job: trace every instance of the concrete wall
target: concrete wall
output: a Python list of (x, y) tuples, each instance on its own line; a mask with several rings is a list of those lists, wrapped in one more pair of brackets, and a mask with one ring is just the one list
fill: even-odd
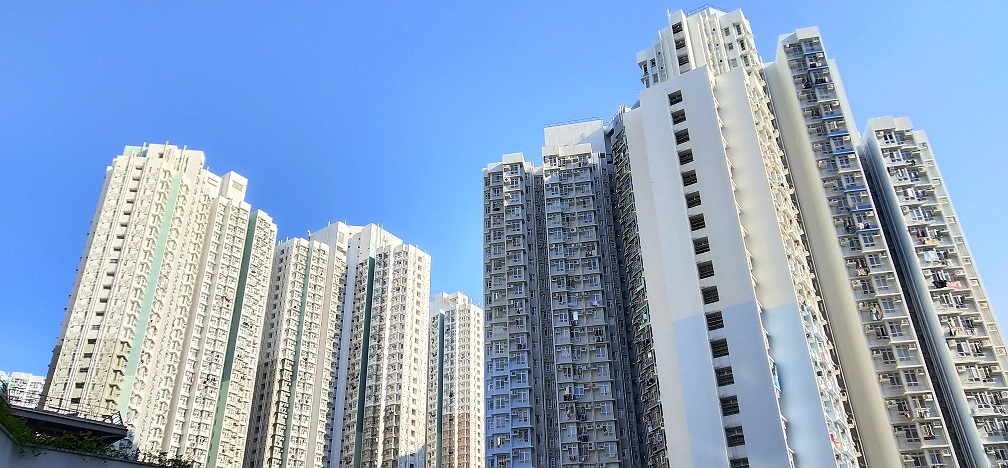
[(7, 468), (75, 468), (79, 467), (122, 468), (148, 467), (155, 466), (144, 463), (122, 461), (84, 455), (79, 453), (67, 452), (51, 449), (46, 449), (40, 455), (35, 455), (31, 447), (24, 447), (22, 452), (22, 446), (14, 441), (9, 433), (4, 429), (0, 427), (0, 467)]

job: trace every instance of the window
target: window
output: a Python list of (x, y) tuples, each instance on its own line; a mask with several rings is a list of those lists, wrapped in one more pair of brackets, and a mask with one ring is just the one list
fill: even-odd
[(913, 359), (909, 351), (909, 345), (899, 345), (895, 347), (897, 357), (901, 361), (909, 361)]
[(689, 217), (689, 221), (691, 230), (694, 231), (704, 228), (706, 226), (704, 218), (702, 214)]
[(680, 39), (675, 40), (675, 49), (678, 50), (685, 48), (686, 44), (686, 42), (684, 38), (680, 38)]
[(741, 426), (733, 426), (725, 428), (725, 432), (727, 444), (730, 447), (740, 446), (745, 444), (744, 434)]
[(704, 304), (710, 304), (719, 301), (719, 296), (716, 286), (711, 286), (713, 287), (703, 288), (701, 291), (703, 299)]
[(732, 459), (731, 458), (729, 468), (750, 468), (749, 462), (747, 456), (742, 458)]
[(726, 339), (719, 339), (710, 342), (711, 349), (713, 358), (717, 358), (722, 357), (729, 355), (729, 351)]
[(682, 123), (686, 121), (686, 117), (685, 112), (684, 110), (678, 110), (680, 111), (673, 112), (672, 115), (673, 124), (678, 124)]
[(737, 396), (728, 396), (720, 399), (720, 403), (722, 414), (723, 416), (727, 416), (740, 413), (739, 407), (738, 400)]
[(688, 132), (688, 130), (682, 130), (680, 131), (675, 133), (676, 143), (679, 144), (683, 144), (689, 141), (690, 140)]
[(683, 31), (683, 27), (682, 23), (675, 23), (677, 24), (673, 24), (671, 28), (673, 33), (679, 33)]
[(904, 381), (906, 386), (910, 387), (914, 387), (919, 385), (918, 376), (917, 378), (916, 370), (908, 370), (903, 372)]
[(693, 192), (685, 195), (686, 200), (686, 204), (688, 208), (699, 206), (701, 203), (701, 198), (699, 192)]
[(730, 28), (729, 27), (725, 27), (724, 29), (723, 27), (723, 32), (725, 36), (730, 36), (731, 32)]
[(920, 437), (918, 432), (916, 426), (912, 425), (906, 425), (897, 429), (902, 429), (902, 430), (907, 442), (911, 442), (911, 443), (920, 441)]
[(686, 150), (679, 152), (679, 161), (681, 165), (684, 165), (694, 161), (694, 159), (691, 150)]
[(734, 24), (734, 26), (737, 35), (742, 35), (743, 33), (740, 24)]
[(700, 279), (712, 277), (715, 274), (713, 265), (711, 261), (699, 263), (697, 265), (698, 274)]
[(689, 171), (681, 174), (684, 187), (685, 186), (689, 186), (697, 183), (698, 180), (695, 171)]
[(711, 251), (710, 250), (709, 242), (707, 237), (703, 237), (701, 238), (693, 239), (694, 250), (697, 255), (704, 253)]
[(708, 329), (710, 331), (718, 329), (724, 328), (724, 325), (722, 313), (719, 310), (714, 312), (710, 312), (705, 315)]
[(728, 367), (716, 368), (715, 372), (717, 384), (720, 387), (734, 384), (734, 380), (732, 368), (729, 365)]
[(676, 91), (668, 95), (669, 102), (669, 106), (681, 103), (683, 99), (682, 96), (681, 91)]

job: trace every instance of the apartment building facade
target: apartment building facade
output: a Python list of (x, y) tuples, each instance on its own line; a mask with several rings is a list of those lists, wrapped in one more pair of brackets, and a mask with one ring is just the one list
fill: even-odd
[(895, 240), (881, 228), (885, 220), (876, 194), (870, 190), (865, 165), (857, 153), (861, 142), (835, 62), (828, 57), (817, 28), (802, 28), (779, 39), (776, 62), (767, 66), (766, 73), (784, 138), (815, 261), (819, 268), (823, 295), (832, 314), (833, 331), (839, 338), (837, 351), (846, 374), (852, 402), (869, 464), (904, 463), (912, 466), (927, 456), (935, 466), (960, 466), (951, 454), (956, 443), (943, 423), (947, 408), (936, 399), (935, 370), (924, 351), (921, 324), (913, 319), (894, 257)]
[(884, 220), (883, 228), (894, 244), (892, 250), (898, 275), (902, 281), (914, 324), (920, 331), (925, 359), (930, 365), (937, 398), (945, 416), (944, 421), (926, 418), (911, 400), (894, 399), (887, 401), (887, 406), (904, 415), (910, 414), (905, 424), (917, 430), (922, 441), (920, 449), (911, 453), (912, 462), (938, 464), (950, 458), (949, 453), (930, 447), (926, 439), (934, 425), (942, 425), (948, 432), (961, 466), (1008, 466), (1008, 448), (1004, 437), (1008, 430), (1005, 401), (1008, 396), (1004, 372), (1008, 353), (986, 293), (926, 135), (923, 131), (914, 128), (909, 118), (878, 117), (870, 119), (865, 130), (862, 156)]
[[(339, 243), (325, 242), (333, 237), (321, 236), (325, 240), (317, 240), (310, 237), (289, 239), (279, 244), (271, 270), (270, 295), (266, 321), (263, 331), (261, 356), (256, 373), (256, 392), (249, 432), (246, 467), (323, 467), (329, 464), (334, 379), (337, 351), (340, 345), (342, 312), (345, 295), (346, 249), (339, 251)], [(336, 230), (346, 226), (336, 225)]]
[[(842, 82), (816, 28), (803, 28), (780, 37), (775, 63), (761, 63), (745, 15), (706, 7), (690, 13), (673, 12), (651, 47), (636, 54), (644, 87), (634, 107), (623, 107), (608, 125), (583, 123), (548, 129), (541, 169), (515, 153), (484, 169), (484, 272), (487, 319), (487, 466), (548, 466), (575, 463), (645, 466), (918, 466), (939, 467), (982, 466), (1005, 462), (1003, 403), (1005, 346), (924, 137), (904, 119), (872, 119), (864, 146), (856, 130)], [(620, 462), (592, 458), (591, 448), (581, 447), (581, 400), (589, 395), (567, 390), (568, 354), (562, 348), (575, 333), (566, 328), (599, 316), (597, 311), (570, 309), (571, 285), (580, 293), (585, 280), (564, 275), (596, 259), (602, 268), (600, 296), (587, 296), (606, 319), (614, 387), (633, 401), (612, 401), (634, 424), (616, 429)], [(599, 251), (567, 242), (594, 225)], [(597, 180), (591, 205), (578, 200), (581, 176)], [(563, 439), (571, 425), (575, 441)], [(553, 420), (554, 391), (559, 417)]]
[(349, 313), (344, 322), (346, 342), (342, 346), (340, 360), (345, 363), (345, 383), (339, 383), (336, 396), (345, 395), (344, 414), (333, 423), (342, 425), (341, 439), (340, 466), (416, 468), (424, 465), (427, 433), (428, 349), (430, 282), (430, 256), (414, 245), (408, 244), (374, 224), (363, 227), (351, 240), (348, 252), (348, 291), (353, 290), (352, 304), (348, 298), (346, 309)]
[(688, 15), (680, 11), (669, 14), (669, 23), (651, 48), (636, 54), (645, 87), (633, 109), (623, 109), (608, 129), (609, 146), (618, 165), (616, 187), (627, 298), (635, 323), (635, 353), (640, 369), (638, 399), (647, 453), (641, 463), (651, 466), (726, 466), (857, 466), (861, 455), (829, 325), (804, 236), (804, 227), (787, 166), (748, 21), (739, 10), (728, 13), (706, 7)]
[(542, 167), (536, 167), (520, 154), (510, 154), (484, 169), (484, 270), (486, 313), (486, 388), (487, 466), (576, 466), (586, 464), (608, 467), (632, 466), (636, 455), (636, 428), (629, 420), (633, 403), (623, 323), (619, 310), (619, 289), (611, 209), (608, 196), (611, 165), (605, 151), (602, 121), (592, 120), (546, 128)]
[(484, 311), (460, 292), (450, 294), (439, 293), (430, 300), (427, 412), (426, 463), (427, 468), (479, 468), (485, 464), (484, 435), (484, 371), (483, 367)]
[[(265, 212), (253, 211), (244, 198), (248, 180), (232, 172), (220, 177), (204, 169), (204, 152), (165, 144), (126, 148), (107, 170), (104, 184), (47, 378), (44, 409), (68, 412), (80, 406), (107, 412), (119, 411), (130, 430), (134, 446), (149, 452), (192, 457), (195, 467), (239, 464), (249, 405), (248, 392), (237, 386), (234, 391), (221, 384), (231, 381), (233, 368), (247, 366), (258, 353), (258, 340), (252, 338), (262, 325), (265, 270), (248, 268), (255, 261), (271, 257), (277, 229)], [(225, 437), (216, 437), (212, 429), (226, 419), (236, 425)], [(249, 346), (240, 349), (231, 342), (240, 339)]]
[(39, 404), (45, 381), (45, 377), (22, 372), (13, 372), (9, 375), (4, 372), (0, 372), (0, 382), (4, 383), (6, 387), (7, 398), (10, 403), (14, 405), (31, 408), (36, 408)]

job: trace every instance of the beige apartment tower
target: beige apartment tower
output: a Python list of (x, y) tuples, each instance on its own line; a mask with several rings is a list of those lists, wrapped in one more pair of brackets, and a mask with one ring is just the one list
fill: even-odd
[(252, 392), (245, 377), (255, 364), (263, 318), (268, 270), (263, 268), (272, 256), (277, 228), (265, 213), (252, 210), (244, 198), (248, 180), (232, 172), (220, 177), (204, 169), (204, 152), (168, 145), (128, 146), (107, 170), (106, 177), (48, 375), (43, 408), (68, 413), (82, 406), (105, 412), (119, 412), (130, 429), (133, 444), (143, 451), (192, 458), (195, 467), (240, 466)]
[(429, 362), (427, 418), (427, 450), (426, 467), (431, 468), (479, 468), (484, 466), (484, 382), (483, 360), (484, 324), (483, 309), (472, 303), (469, 298), (460, 292), (450, 294), (439, 293), (430, 300)]

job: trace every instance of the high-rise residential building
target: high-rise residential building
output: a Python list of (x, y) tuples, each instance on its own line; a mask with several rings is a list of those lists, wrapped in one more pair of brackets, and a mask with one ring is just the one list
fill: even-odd
[(428, 299), (430, 288), (430, 256), (375, 225), (357, 226), (335, 223), (301, 238), (284, 240), (277, 247), (269, 285), (269, 305), (262, 337), (262, 355), (256, 378), (256, 397), (253, 405), (245, 466), (249, 468), (373, 466), (421, 467), (424, 462), (424, 443), (426, 436)]
[[(862, 155), (883, 222), (882, 227), (891, 241), (891, 252), (896, 270), (904, 288), (912, 322), (919, 332), (924, 361), (929, 368), (941, 412), (931, 413), (930, 409), (921, 410), (913, 397), (887, 399), (887, 408), (903, 416), (901, 442), (909, 447), (908, 454), (914, 463), (939, 461), (953, 466), (946, 447), (934, 447), (935, 427), (944, 427), (954, 448), (958, 466), (1008, 466), (1008, 443), (1004, 437), (1008, 430), (1008, 390), (1003, 369), (1008, 368), (1008, 353), (975, 264), (925, 133), (914, 129), (909, 118), (880, 117), (868, 120)], [(883, 359), (892, 364), (904, 361), (902, 354), (893, 361), (890, 351), (882, 348)], [(911, 440), (914, 434), (922, 441)]]
[(633, 109), (623, 109), (607, 130), (607, 142), (616, 165), (615, 196), (625, 299), (636, 366), (639, 431), (643, 432), (640, 466), (856, 466), (861, 455), (846, 398), (844, 377), (837, 365), (829, 316), (821, 300), (798, 206), (749, 24), (740, 10), (728, 13), (705, 7), (693, 13), (674, 12), (652, 47), (636, 54), (645, 87)]
[(950, 408), (935, 397), (942, 370), (933, 366), (922, 339), (926, 330), (908, 305), (905, 278), (897, 274), (898, 262), (891, 256), (898, 244), (882, 227), (885, 216), (877, 194), (870, 191), (864, 162), (857, 154), (860, 141), (835, 61), (829, 59), (817, 28), (802, 28), (779, 39), (776, 61), (765, 69), (804, 220), (806, 232), (820, 278), (821, 292), (829, 311), (838, 354), (848, 385), (848, 390), (868, 465), (887, 465), (899, 460), (911, 464), (928, 457), (933, 462), (963, 467), (950, 454), (962, 443), (943, 422)]
[(480, 468), (485, 465), (484, 444), (484, 382), (483, 375), (484, 311), (460, 292), (450, 294), (439, 293), (430, 300), (429, 360), (427, 403), (426, 468)]
[(268, 308), (262, 338), (261, 358), (255, 373), (256, 393), (249, 428), (248, 446), (244, 466), (249, 468), (298, 467), (320, 468), (329, 465), (333, 415), (335, 402), (333, 396), (342, 332), (342, 315), (346, 290), (347, 241), (354, 228), (338, 222), (305, 238), (285, 239), (277, 248), (271, 271)]
[(406, 244), (377, 225), (355, 226), (337, 222), (301, 238), (284, 240), (277, 248), (270, 279), (269, 304), (262, 339), (262, 354), (256, 377), (256, 395), (252, 412), (245, 467), (251, 468), (304, 468), (382, 466), (421, 467), (424, 463), (426, 428), (428, 327), (430, 276), (430, 257), (415, 246)]
[(345, 404), (342, 419), (334, 422), (342, 425), (342, 432), (334, 435), (342, 441), (340, 456), (343, 467), (376, 467), (418, 468), (424, 465), (427, 413), (428, 372), (427, 367), (431, 257), (416, 246), (408, 244), (378, 226), (372, 224), (362, 228), (351, 240), (348, 253), (348, 294), (344, 332), (340, 355), (341, 376), (346, 378), (338, 383), (337, 397), (345, 393)]
[(7, 400), (14, 405), (30, 408), (38, 407), (45, 381), (45, 377), (22, 372), (13, 372), (9, 375), (4, 372), (0, 372), (0, 382), (6, 385)]
[[(862, 146), (834, 60), (828, 59), (817, 28), (803, 28), (780, 37), (775, 63), (762, 64), (744, 14), (705, 7), (690, 13), (672, 12), (653, 46), (636, 54), (644, 88), (633, 108), (623, 107), (610, 123), (586, 122), (547, 129), (542, 168), (513, 153), (484, 169), (484, 270), (486, 310), (487, 466), (703, 466), (969, 467), (1008, 462), (1004, 344), (923, 133), (913, 131), (908, 119), (872, 119)], [(578, 366), (576, 338), (586, 334), (608, 345), (592, 359), (610, 355), (610, 381), (596, 365)], [(606, 428), (606, 408), (614, 408), (630, 426)], [(616, 398), (586, 389), (614, 388)], [(592, 385), (578, 386), (586, 368)], [(599, 267), (598, 281), (583, 275)], [(585, 244), (586, 233), (600, 242)]]
[(244, 202), (248, 180), (232, 172), (220, 177), (204, 169), (204, 152), (169, 145), (128, 146), (109, 167), (50, 368), (44, 393), (45, 409), (68, 412), (82, 406), (107, 412), (119, 412), (130, 429), (133, 443), (141, 450), (193, 458), (194, 466), (236, 466), (241, 460), (251, 395), (247, 383), (236, 377), (249, 371), (256, 361), (263, 317), (268, 269), (261, 268), (272, 255), (277, 230), (269, 216)]
[(522, 154), (509, 154), (484, 169), (484, 275), (486, 319), (486, 415), (487, 465), (552, 467), (593, 465), (606, 467), (635, 466), (637, 437), (632, 415), (633, 401), (623, 324), (609, 192), (612, 167), (605, 149), (602, 121), (592, 120), (546, 128), (542, 167), (526, 161)]

